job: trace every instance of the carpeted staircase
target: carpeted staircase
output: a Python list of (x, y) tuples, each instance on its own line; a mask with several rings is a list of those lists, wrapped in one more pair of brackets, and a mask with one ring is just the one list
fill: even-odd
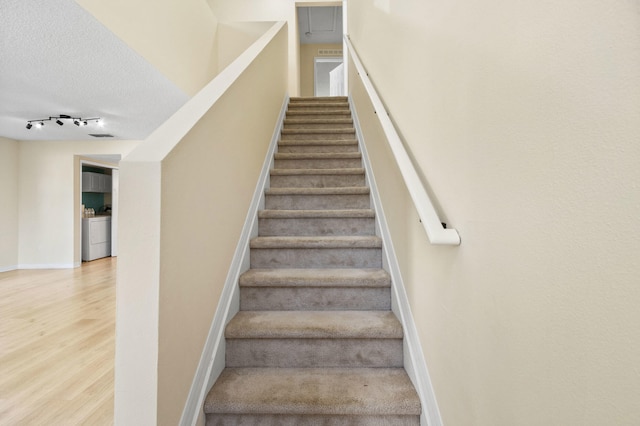
[(207, 396), (204, 406), (208, 425), (418, 425), (421, 407), (415, 390), (403, 368), (403, 328), (391, 311), (390, 277), (382, 268), (382, 242), (375, 234), (375, 221), (347, 99), (342, 97), (326, 98), (291, 98), (265, 196), (265, 209), (259, 212), (259, 236), (250, 242), (250, 269), (240, 277), (240, 311), (226, 326), (226, 367)]

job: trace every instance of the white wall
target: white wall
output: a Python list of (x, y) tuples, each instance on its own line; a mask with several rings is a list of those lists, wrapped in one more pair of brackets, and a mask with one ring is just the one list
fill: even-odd
[(300, 90), (300, 84), (299, 38), (297, 23), (296, 4), (304, 6), (325, 5), (331, 5), (342, 6), (342, 1), (328, 2), (320, 2), (312, 0), (273, 0), (266, 2), (262, 0), (207, 0), (214, 14), (221, 22), (248, 21), (287, 21), (288, 25), (288, 90), (290, 96), (299, 96)]
[(0, 247), (0, 271), (16, 269), (18, 262), (18, 161), (19, 143), (16, 141), (0, 137)]
[(141, 0), (112, 0), (107, 2), (100, 0), (77, 0), (77, 2), (175, 84), (188, 94), (193, 95), (217, 74), (217, 57), (215, 46), (217, 19), (212, 13), (205, 0), (156, 0), (152, 2)]
[(76, 166), (74, 162), (75, 155), (101, 154), (120, 154), (124, 156), (139, 143), (135, 141), (20, 141), (18, 160), (18, 195), (19, 229), (18, 260), (20, 268), (73, 267), (77, 261), (74, 257), (74, 215), (78, 212), (74, 200), (74, 180), (78, 178), (75, 174)]
[[(565, 1), (429, 1), (350, 0), (348, 14), (352, 41), (448, 223), (461, 233), (461, 247), (430, 247), (407, 194), (394, 170), (371, 117), (363, 121), (373, 146), (371, 154), (418, 329), (443, 419), (447, 425), (640, 425), (640, 340), (637, 333), (640, 322), (640, 190), (640, 55), (640, 16), (637, 2)], [(353, 88), (358, 109), (367, 117), (367, 104), (358, 86)]]

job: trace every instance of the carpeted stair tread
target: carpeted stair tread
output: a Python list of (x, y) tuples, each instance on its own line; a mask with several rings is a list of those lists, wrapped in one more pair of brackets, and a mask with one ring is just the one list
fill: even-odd
[[(273, 169), (270, 175), (270, 182), (271, 188), (325, 188), (348, 187), (366, 187), (366, 181), (365, 174), (363, 169), (351, 169), (347, 168), (339, 169), (329, 169), (320, 167), (308, 168), (307, 169), (299, 167), (293, 168), (285, 168)], [(340, 207), (345, 209), (345, 206)]]
[(320, 415), (298, 414), (230, 414), (220, 413), (220, 414), (208, 414), (206, 426), (229, 426), (233, 425), (238, 426), (420, 426), (420, 417), (416, 415)]
[(330, 129), (350, 131), (355, 129), (353, 123), (351, 123), (349, 119), (340, 117), (334, 118), (321, 115), (317, 115), (315, 116), (309, 116), (302, 118), (287, 118), (283, 125), (283, 129), (290, 130), (315, 130)]
[(362, 155), (358, 152), (340, 152), (326, 153), (307, 152), (303, 153), (275, 153), (275, 160), (314, 160), (337, 159), (360, 159)]
[(286, 118), (299, 117), (307, 117), (312, 116), (319, 117), (317, 116), (336, 117), (351, 117), (350, 110), (346, 106), (340, 108), (324, 109), (323, 111), (305, 110), (288, 110), (286, 114)]
[(360, 152), (336, 152), (326, 147), (322, 150), (330, 152), (318, 152), (318, 149), (306, 149), (299, 147), (298, 150), (304, 152), (284, 152), (275, 154), (273, 166), (274, 169), (334, 169), (357, 168), (362, 168), (362, 158)]
[(357, 209), (322, 209), (320, 205), (315, 207), (319, 209), (298, 210), (286, 209), (272, 209), (262, 210), (258, 212), (259, 227), (257, 236), (315, 236), (348, 235), (375, 235), (375, 212), (369, 208)]
[(401, 339), (403, 335), (402, 326), (393, 313), (389, 311), (240, 311), (227, 325), (225, 332), (225, 338), (232, 339), (316, 339), (322, 338), (341, 339)]
[(329, 140), (316, 139), (312, 140), (282, 140), (278, 143), (280, 147), (293, 146), (316, 146), (320, 145), (333, 146), (343, 146), (358, 145), (357, 140), (353, 139), (339, 139)]
[(258, 212), (258, 216), (260, 219), (273, 218), (284, 218), (288, 219), (297, 218), (371, 218), (375, 217), (375, 212), (371, 209), (343, 209), (341, 210), (262, 210)]
[(310, 188), (290, 188), (286, 187), (282, 188), (270, 188), (265, 190), (265, 194), (270, 195), (354, 195), (369, 194), (369, 187), (359, 187), (332, 187)]
[(278, 169), (274, 168), (275, 169), (271, 169), (271, 175), (278, 175), (282, 176), (291, 175), (363, 175), (366, 171), (362, 168), (350, 168), (328, 169), (286, 169), (282, 168)]
[(391, 309), (390, 277), (384, 270), (371, 268), (356, 269), (350, 268), (339, 269), (321, 268), (301, 269), (297, 267), (291, 269), (251, 269), (240, 276), (239, 282), (240, 294), (240, 311), (387, 311)]
[(293, 141), (281, 141), (279, 145), (279, 152), (284, 153), (353, 153), (358, 152), (359, 148), (357, 141), (347, 138), (333, 141), (326, 140), (304, 141), (297, 140)]
[(333, 108), (348, 108), (349, 106), (347, 101), (322, 102), (310, 102), (300, 101), (298, 102), (294, 102), (289, 104), (289, 110), (299, 108), (328, 108), (326, 109)]
[(317, 104), (313, 105), (300, 103), (296, 107), (288, 109), (286, 115), (287, 118), (290, 118), (302, 112), (306, 112), (310, 114), (304, 114), (309, 115), (324, 116), (333, 115), (337, 113), (344, 113), (345, 116), (349, 116), (348, 104)]
[(204, 407), (205, 413), (318, 414), (353, 415), (420, 415), (421, 411), (419, 399), (404, 369), (400, 368), (318, 368), (227, 368), (222, 372), (205, 401)]
[(355, 134), (355, 129), (351, 128), (320, 128), (318, 129), (282, 129), (281, 132), (284, 135), (298, 135), (321, 134)]
[(390, 287), (391, 280), (389, 274), (382, 269), (367, 268), (361, 269), (335, 269), (325, 268), (317, 269), (311, 268), (309, 269), (250, 269), (241, 275), (239, 281), (240, 287), (364, 287)]
[(295, 125), (303, 124), (307, 124), (316, 125), (320, 124), (335, 125), (345, 125), (343, 124), (352, 125), (354, 121), (350, 118), (335, 118), (331, 119), (323, 118), (287, 118), (283, 121), (285, 126), (290, 125), (297, 124)]
[[(314, 104), (309, 102), (297, 102), (290, 104), (286, 112), (287, 117), (292, 114), (304, 113), (302, 115), (310, 115), (305, 113), (309, 113), (313, 114), (314, 108), (321, 108), (325, 110), (330, 112), (337, 111), (342, 114), (347, 115), (351, 118), (351, 113), (348, 102), (319, 102)], [(310, 105), (311, 105), (310, 109), (306, 109)]]
[(257, 237), (252, 239), (250, 243), (250, 248), (255, 249), (282, 249), (295, 248), (316, 249), (339, 248), (382, 248), (382, 241), (379, 237), (373, 236), (275, 236), (270, 236), (268, 237)]
[(357, 186), (343, 186), (339, 187), (331, 185), (315, 187), (292, 187), (285, 185), (275, 188), (271, 188), (265, 191), (265, 209), (301, 210), (338, 209), (367, 209), (371, 208), (371, 204), (369, 194), (369, 188), (360, 184)]
[(288, 100), (292, 103), (305, 102), (314, 102), (318, 103), (329, 102), (348, 102), (348, 97), (344, 96), (324, 96), (322, 97), (292, 97)]

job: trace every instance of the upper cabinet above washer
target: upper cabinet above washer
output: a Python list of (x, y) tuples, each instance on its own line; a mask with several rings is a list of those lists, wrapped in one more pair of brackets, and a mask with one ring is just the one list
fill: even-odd
[(109, 175), (99, 173), (89, 172), (82, 172), (82, 192), (97, 192), (99, 193), (112, 192), (112, 177)]

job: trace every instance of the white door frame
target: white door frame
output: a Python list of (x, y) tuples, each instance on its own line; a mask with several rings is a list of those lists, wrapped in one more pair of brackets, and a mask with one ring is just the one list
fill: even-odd
[[(112, 256), (117, 256), (117, 232), (118, 204), (115, 198), (119, 191), (119, 169), (117, 164), (99, 161), (88, 156), (76, 155), (78, 177), (76, 181), (77, 185), (75, 192), (76, 206), (73, 220), (77, 220), (76, 226), (74, 226), (75, 232), (74, 241), (74, 245), (78, 250), (74, 249), (74, 267), (81, 266), (82, 262), (81, 258), (82, 250), (82, 216), (81, 212), (82, 200), (82, 165), (99, 167), (112, 170), (112, 226), (111, 230), (112, 252)], [(113, 222), (115, 216), (115, 226)], [(113, 252), (115, 246), (115, 254)]]
[(343, 48), (344, 84), (344, 95), (347, 96), (349, 95), (349, 85), (348, 87), (349, 80), (348, 69), (349, 71), (348, 54), (347, 47), (346, 43), (344, 39), (348, 34), (347, 30), (348, 26), (347, 12), (348, 8), (347, 4), (347, 0), (343, 0), (342, 12), (343, 22)]

